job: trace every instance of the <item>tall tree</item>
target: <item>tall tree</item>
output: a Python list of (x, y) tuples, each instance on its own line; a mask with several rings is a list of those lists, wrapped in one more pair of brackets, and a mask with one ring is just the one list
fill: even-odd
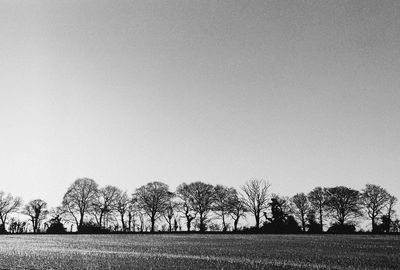
[(127, 230), (130, 231), (135, 231), (136, 229), (135, 218), (137, 215), (141, 210), (138, 205), (137, 203), (137, 199), (136, 195), (133, 194), (130, 198), (129, 202), (126, 209), (128, 217), (128, 223)]
[(383, 231), (388, 232), (390, 232), (391, 227), (393, 223), (392, 218), (393, 214), (395, 213), (394, 208), (398, 200), (397, 199), (395, 196), (389, 194), (389, 198), (388, 202), (386, 206), (386, 214), (384, 215), (384, 219), (382, 219), (386, 222), (383, 222)]
[(320, 231), (321, 233), (323, 230), (323, 213), (325, 206), (325, 192), (323, 188), (321, 187), (315, 187), (308, 195), (308, 199), (311, 205), (315, 212), (318, 212)]
[(98, 189), (98, 185), (94, 180), (87, 178), (80, 178), (75, 180), (68, 189), (65, 195), (64, 195), (62, 204), (66, 211), (72, 216), (75, 221), (78, 231), (79, 231), (83, 224), (85, 214), (89, 213), (93, 206), (97, 198)]
[(169, 192), (169, 186), (161, 182), (152, 182), (147, 184), (136, 189), (136, 196), (138, 201), (138, 205), (143, 209), (150, 219), (151, 225), (151, 232), (154, 232), (155, 224), (156, 220), (160, 218), (165, 211), (168, 205), (169, 200), (171, 196), (171, 192)]
[(171, 195), (168, 202), (163, 215), (168, 224), (168, 231), (171, 232), (172, 232), (172, 228), (173, 224), (172, 224), (176, 209), (177, 209), (177, 205), (178, 205), (175, 200), (175, 194), (171, 193)]
[(192, 202), (192, 193), (189, 185), (185, 183), (182, 183), (177, 187), (176, 194), (179, 200), (178, 205), (178, 211), (182, 212), (185, 216), (186, 220), (187, 231), (190, 232), (191, 228), (191, 224), (194, 219), (195, 219), (197, 214), (194, 210)]
[(361, 200), (361, 195), (359, 191), (347, 187), (341, 186), (334, 187), (325, 189), (326, 195), (326, 208), (329, 214), (337, 221), (339, 225), (344, 226), (345, 222), (350, 220), (361, 215), (361, 207), (362, 209)]
[(383, 188), (377, 185), (367, 184), (362, 191), (362, 202), (366, 210), (367, 215), (371, 219), (372, 227), (372, 232), (378, 232), (378, 227), (376, 221), (383, 214), (383, 211), (389, 202), (390, 196), (388, 192)]
[(207, 184), (199, 181), (197, 182), (193, 182), (189, 184), (190, 198), (190, 203), (192, 208), (195, 212), (199, 214), (199, 220), (200, 232), (204, 232), (207, 228), (208, 216), (209, 212), (212, 210), (213, 204), (215, 200), (214, 193), (214, 188), (211, 184)]
[(268, 206), (269, 197), (269, 190), (270, 184), (266, 182), (266, 181), (262, 179), (258, 179), (254, 178), (246, 182), (241, 188), (244, 193), (245, 200), (244, 201), (246, 205), (250, 212), (254, 215), (256, 224), (254, 226), (259, 229), (261, 213), (267, 210)]
[(301, 222), (302, 231), (305, 232), (306, 230), (306, 217), (310, 209), (310, 204), (307, 197), (304, 193), (297, 193), (297, 194), (293, 196), (291, 200), (294, 206), (295, 206), (294, 213)]
[(221, 185), (216, 185), (214, 188), (214, 194), (215, 198), (213, 210), (215, 211), (216, 215), (220, 217), (222, 221), (223, 231), (226, 231), (227, 229), (226, 217), (231, 213), (232, 205), (232, 199), (233, 201), (235, 195), (237, 195), (237, 191), (233, 188), (231, 188)]
[(10, 193), (8, 194), (2, 191), (0, 191), (0, 222), (1, 220), (0, 228), (0, 232), (5, 231), (5, 227), (9, 213), (10, 214), (18, 211), (22, 203), (22, 199), (18, 197), (13, 197)]
[[(129, 198), (127, 192), (118, 192), (115, 200), (116, 202), (116, 209), (120, 216), (121, 223), (122, 227), (122, 230), (126, 232), (127, 228), (125, 220), (126, 213), (129, 212), (129, 208), (131, 203), (132, 203), (132, 198)], [(130, 225), (131, 219), (128, 219), (129, 224), (128, 226), (130, 230)]]
[(12, 233), (22, 233), (26, 232), (26, 228), (27, 222), (23, 221), (20, 220), (13, 217), (10, 219), (9, 230)]
[(105, 227), (106, 215), (117, 209), (117, 199), (122, 192), (119, 188), (114, 186), (108, 185), (99, 189), (98, 190), (96, 198), (93, 203), (93, 214), (97, 222), (99, 227)]
[(32, 224), (34, 234), (35, 233), (37, 233), (40, 226), (40, 222), (44, 220), (49, 212), (47, 209), (47, 203), (44, 201), (40, 199), (35, 199), (26, 204), (23, 212), (30, 217)]
[(200, 231), (202, 232), (206, 231), (208, 220), (209, 222), (208, 215), (213, 208), (213, 204), (215, 200), (214, 193), (214, 188), (212, 185), (201, 182), (197, 181), (199, 182), (194, 182), (187, 185), (186, 190), (188, 198), (188, 203), (190, 207), (194, 212), (199, 214), (199, 221)]
[(248, 212), (249, 211), (243, 199), (244, 198), (239, 197), (235, 189), (235, 193), (234, 195), (229, 202), (230, 206), (229, 208), (230, 210), (230, 214), (234, 222), (233, 230), (237, 232), (239, 220), (241, 217), (245, 217), (246, 212)]

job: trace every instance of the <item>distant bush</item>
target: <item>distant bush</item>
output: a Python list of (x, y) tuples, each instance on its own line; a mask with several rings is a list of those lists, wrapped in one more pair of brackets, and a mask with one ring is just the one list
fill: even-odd
[(343, 224), (335, 223), (328, 229), (327, 233), (342, 234), (347, 234), (354, 233), (356, 232), (356, 228), (355, 225), (351, 224)]
[(66, 232), (66, 230), (63, 224), (62, 222), (61, 224), (61, 219), (58, 215), (50, 220), (50, 224), (47, 230), (46, 229), (46, 233), (53, 234), (61, 234)]
[(6, 231), (4, 224), (1, 224), (0, 227), (0, 234), (6, 234), (7, 233), (7, 229)]
[(58, 234), (65, 233), (66, 231), (66, 230), (62, 223), (52, 223), (54, 224), (50, 224), (50, 225), (46, 231), (46, 233), (53, 234)]
[(93, 234), (106, 233), (110, 233), (110, 230), (108, 229), (103, 228), (96, 224), (92, 222), (84, 222), (83, 225), (78, 227), (78, 233)]
[(308, 230), (307, 228), (307, 232), (310, 233), (319, 233), (323, 232), (321, 230), (320, 224), (319, 224), (315, 222), (312, 222), (307, 225)]
[(241, 232), (246, 233), (259, 233), (260, 231), (260, 229), (255, 227), (243, 227), (241, 231)]
[(286, 218), (279, 220), (275, 220), (272, 222), (265, 222), (263, 226), (261, 227), (261, 231), (265, 233), (272, 233), (285, 234), (300, 233), (302, 232), (301, 228), (298, 224), (294, 217), (290, 215), (289, 214)]
[(312, 211), (307, 214), (307, 233), (322, 233), (321, 227), (320, 224), (317, 223), (315, 217), (315, 212)]

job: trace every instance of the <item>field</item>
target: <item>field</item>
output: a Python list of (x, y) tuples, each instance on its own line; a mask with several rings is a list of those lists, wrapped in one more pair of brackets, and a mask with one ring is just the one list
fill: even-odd
[(400, 269), (400, 236), (378, 236), (356, 235), (347, 236), (327, 235), (314, 236), (308, 235), (242, 235), (154, 234), (135, 235), (0, 235), (0, 269)]

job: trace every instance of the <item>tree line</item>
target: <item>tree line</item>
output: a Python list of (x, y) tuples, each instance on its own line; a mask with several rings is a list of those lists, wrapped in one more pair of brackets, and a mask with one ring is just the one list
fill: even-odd
[[(109, 185), (101, 187), (91, 178), (79, 178), (71, 184), (64, 195), (60, 206), (49, 209), (44, 199), (36, 199), (23, 204), (21, 198), (0, 191), (0, 232), (4, 233), (8, 232), (13, 233), (34, 232), (63, 233), (67, 231), (74, 231), (91, 233), (160, 231), (160, 226), (162, 231), (200, 231), (220, 231), (278, 233), (348, 233), (355, 232), (358, 224), (366, 220), (370, 221), (370, 233), (398, 233), (400, 229), (400, 221), (395, 216), (394, 206), (397, 202), (397, 198), (378, 185), (368, 184), (360, 191), (345, 186), (327, 187), (316, 187), (308, 193), (298, 193), (291, 197), (270, 193), (271, 184), (262, 179), (251, 179), (241, 186), (240, 190), (222, 185), (213, 185), (199, 181), (181, 184), (172, 192), (167, 184), (157, 181), (148, 183), (136, 189), (131, 195), (115, 186)], [(254, 227), (239, 227), (239, 221), (248, 217), (254, 219)], [(16, 213), (22, 214), (28, 217), (28, 221), (21, 221), (12, 215)], [(70, 224), (70, 229), (65, 228)]]

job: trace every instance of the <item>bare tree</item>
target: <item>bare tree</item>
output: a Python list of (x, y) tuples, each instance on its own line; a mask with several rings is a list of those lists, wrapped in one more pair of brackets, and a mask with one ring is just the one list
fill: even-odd
[(135, 217), (141, 210), (142, 209), (139, 209), (137, 202), (137, 197), (134, 195), (133, 195), (129, 198), (129, 202), (126, 209), (128, 216), (128, 228), (127, 226), (128, 231), (134, 231), (136, 230), (135, 225), (136, 225), (135, 222), (136, 222)]
[(392, 230), (393, 232), (398, 233), (400, 232), (400, 221), (399, 219), (395, 219), (392, 223), (392, 228), (393, 226)]
[(244, 193), (245, 200), (244, 201), (246, 205), (250, 212), (254, 215), (256, 224), (254, 226), (259, 229), (261, 213), (267, 210), (268, 206), (269, 197), (269, 190), (270, 184), (266, 182), (266, 181), (262, 179), (258, 179), (254, 178), (246, 182), (241, 188)]
[(27, 226), (27, 222), (23, 221), (20, 220), (13, 217), (10, 220), (10, 222), (9, 229), (11, 233), (23, 233), (27, 231), (26, 224)]
[(152, 182), (147, 184), (136, 189), (135, 195), (137, 196), (138, 204), (145, 212), (149, 216), (151, 224), (151, 232), (154, 232), (155, 223), (157, 219), (161, 217), (168, 205), (171, 194), (168, 189), (169, 189), (168, 185), (161, 182)]
[(294, 206), (294, 213), (297, 218), (300, 219), (302, 227), (302, 231), (305, 232), (306, 230), (306, 216), (308, 213), (310, 209), (310, 204), (307, 197), (304, 193), (297, 193), (297, 194), (293, 196), (291, 200)]
[(177, 204), (175, 200), (174, 201), (175, 194), (171, 193), (170, 196), (170, 198), (165, 209), (164, 214), (165, 220), (167, 221), (168, 225), (168, 231), (171, 232), (172, 230), (172, 220), (175, 214), (175, 212), (177, 208)]
[(361, 195), (359, 191), (347, 187), (341, 186), (334, 187), (325, 189), (326, 195), (326, 207), (328, 212), (340, 225), (344, 225), (346, 221), (350, 220), (361, 215)]
[[(395, 196), (389, 194), (389, 198), (388, 202), (386, 206), (386, 215), (385, 213), (386, 222), (384, 222), (383, 226), (383, 230), (386, 232), (390, 232), (390, 230), (393, 223), (394, 226), (394, 221), (392, 221), (392, 217), (395, 212), (394, 207), (396, 204), (398, 200), (397, 199)], [(398, 221), (397, 219), (397, 223), (398, 225)]]
[(188, 190), (190, 194), (189, 200), (191, 207), (195, 212), (199, 214), (199, 226), (200, 232), (206, 231), (206, 227), (208, 220), (208, 213), (212, 210), (213, 204), (215, 200), (214, 191), (214, 187), (210, 184), (202, 183), (204, 182), (193, 182), (188, 185)]
[(0, 227), (0, 231), (5, 231), (5, 227), (7, 220), (8, 215), (12, 213), (17, 212), (22, 203), (22, 199), (18, 197), (14, 197), (10, 194), (6, 194), (5, 192), (1, 191), (0, 192), (0, 220), (1, 222)]
[(29, 202), (29, 203), (25, 205), (23, 213), (29, 216), (31, 220), (34, 234), (35, 233), (37, 233), (39, 229), (41, 221), (43, 221), (46, 217), (49, 212), (47, 209), (47, 203), (44, 201), (40, 199), (36, 199)]
[(367, 215), (371, 218), (372, 228), (372, 232), (377, 232), (378, 225), (377, 227), (376, 219), (383, 214), (383, 211), (388, 204), (390, 199), (389, 193), (383, 188), (379, 186), (371, 184), (367, 184), (362, 191), (362, 202), (366, 210)]
[(226, 217), (230, 214), (232, 207), (232, 201), (234, 197), (234, 196), (238, 194), (234, 188), (230, 188), (220, 185), (216, 185), (214, 188), (214, 195), (215, 199), (213, 209), (215, 211), (216, 215), (220, 217), (222, 221), (223, 231), (226, 231), (227, 229)]
[(178, 211), (182, 212), (185, 216), (186, 220), (187, 229), (188, 233), (191, 229), (191, 224), (192, 222), (195, 218), (197, 214), (194, 210), (193, 208), (192, 201), (192, 195), (189, 184), (183, 183), (177, 187), (176, 195), (180, 200), (178, 203)]
[(231, 199), (229, 203), (230, 205), (230, 214), (234, 222), (234, 231), (237, 231), (238, 227), (239, 220), (241, 217), (245, 217), (246, 212), (248, 212), (249, 211), (243, 198), (239, 197), (235, 189), (235, 194)]
[(80, 178), (75, 181), (68, 189), (65, 195), (64, 195), (62, 204), (66, 211), (72, 216), (75, 221), (78, 231), (79, 231), (83, 224), (85, 214), (89, 213), (93, 206), (97, 198), (98, 187), (97, 183), (93, 180), (88, 178)]
[(314, 211), (318, 212), (319, 218), (320, 232), (324, 231), (323, 230), (323, 213), (325, 206), (325, 192), (323, 188), (321, 187), (315, 187), (308, 195), (308, 199)]
[[(132, 201), (132, 199), (128, 196), (127, 192), (118, 192), (116, 199), (116, 209), (120, 216), (120, 218), (123, 232), (124, 231), (128, 230), (127, 229), (125, 221), (125, 216), (128, 211), (129, 211), (129, 207)], [(131, 219), (127, 221), (130, 223), (131, 221)]]
[(95, 218), (97, 222), (98, 226), (105, 228), (106, 226), (106, 216), (117, 208), (117, 197), (123, 192), (118, 188), (114, 186), (108, 185), (98, 190), (96, 198), (93, 203), (92, 211)]
[(143, 232), (146, 228), (147, 227), (145, 223), (145, 217), (146, 213), (141, 209), (138, 209), (137, 214), (138, 215), (140, 224), (139, 227), (140, 232)]

